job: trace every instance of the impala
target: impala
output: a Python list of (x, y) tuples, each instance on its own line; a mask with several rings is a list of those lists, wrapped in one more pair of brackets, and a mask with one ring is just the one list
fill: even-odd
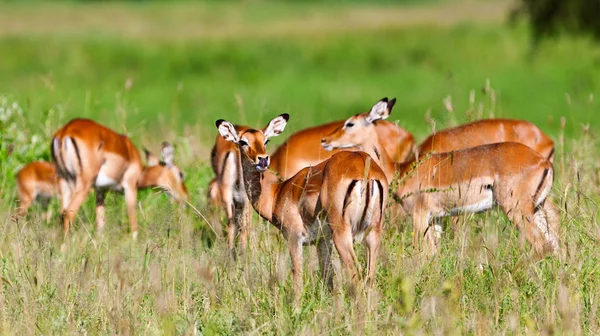
[(357, 239), (365, 244), (368, 253), (367, 270), (367, 283), (372, 286), (374, 278), (377, 254), (381, 238), (384, 209), (387, 202), (387, 180), (384, 173), (379, 167), (366, 153), (343, 151), (334, 155), (329, 159), (313, 167), (304, 168), (290, 179), (280, 182), (276, 175), (268, 171), (269, 157), (266, 153), (265, 145), (270, 137), (278, 135), (283, 131), (289, 117), (286, 113), (274, 118), (263, 130), (249, 129), (238, 131), (229, 121), (217, 120), (216, 125), (223, 138), (236, 144), (241, 152), (241, 169), (245, 190), (250, 202), (259, 215), (280, 229), (287, 241), (292, 263), (294, 290), (297, 300), (302, 290), (302, 246), (306, 244), (317, 244), (318, 255), (322, 275), (327, 285), (332, 288), (331, 241), (332, 239), (343, 263), (352, 280), (356, 280), (357, 259), (353, 247), (353, 240)]
[(442, 130), (431, 135), (422, 142), (416, 149), (414, 154), (418, 157), (431, 152), (438, 153), (442, 153), (479, 146), (481, 145), (502, 142), (519, 142), (535, 150), (541, 154), (551, 162), (553, 162), (554, 154), (554, 141), (540, 130), (537, 126), (529, 122), (523, 120), (505, 119), (485, 119), (472, 122), (455, 127)]
[[(279, 173), (282, 179), (287, 179), (293, 176), (304, 167), (313, 166), (330, 157), (337, 151), (324, 151), (319, 144), (322, 137), (329, 134), (339, 127), (343, 126), (344, 121), (336, 121), (330, 123), (302, 130), (293, 134), (281, 145), (276, 149), (271, 158), (271, 165), (272, 169)], [(388, 154), (397, 162), (402, 162), (406, 160), (411, 153), (414, 145), (414, 137), (408, 132), (394, 123), (383, 121), (377, 124), (377, 133), (384, 141), (384, 147)]]
[[(214, 205), (221, 205), (225, 212), (228, 224), (227, 228), (228, 244), (231, 253), (234, 259), (236, 255), (235, 246), (236, 235), (239, 234), (238, 240), (240, 250), (246, 250), (248, 230), (251, 218), (251, 209), (244, 187), (240, 163), (240, 152), (237, 145), (231, 142), (226, 140), (218, 134), (211, 155), (211, 166), (217, 177), (210, 182), (208, 187), (207, 198), (212, 201)], [(249, 127), (235, 125), (235, 130), (239, 132), (249, 129)]]
[[(251, 216), (248, 210), (250, 206), (247, 201), (241, 180), (241, 174), (237, 169), (235, 163), (239, 158), (239, 151), (235, 145), (218, 136), (213, 148), (211, 158), (212, 167), (216, 177), (210, 181), (207, 190), (207, 198), (213, 205), (222, 207), (226, 214), (228, 225), (228, 244), (233, 256), (235, 256), (234, 250), (236, 233), (239, 233), (238, 242), (241, 250), (246, 250), (247, 232)], [(336, 151), (324, 151), (319, 145), (320, 139), (342, 125), (345, 121), (336, 121), (330, 123), (305, 129), (293, 134), (280, 146), (276, 149), (271, 158), (270, 168), (276, 172), (284, 180), (293, 176), (303, 168), (316, 165), (332, 156)], [(385, 139), (384, 145), (386, 150), (395, 161), (402, 162), (410, 155), (414, 146), (414, 139), (412, 135), (394, 123), (382, 121), (377, 124), (378, 135)], [(246, 129), (249, 127), (236, 125), (236, 130)]]
[(162, 155), (165, 162), (161, 162), (147, 152), (149, 166), (143, 167), (139, 152), (128, 137), (117, 133), (106, 127), (88, 119), (73, 119), (55, 133), (52, 141), (51, 150), (53, 159), (57, 168), (65, 237), (69, 235), (69, 228), (77, 211), (93, 187), (96, 191), (96, 222), (99, 230), (103, 229), (105, 209), (104, 201), (107, 190), (124, 191), (133, 239), (137, 238), (137, 222), (136, 201), (138, 188), (159, 187), (177, 200), (188, 199), (189, 196), (183, 180), (184, 176), (182, 172), (174, 163), (174, 148), (165, 141), (162, 146)]
[(384, 150), (381, 142), (376, 135), (375, 123), (388, 117), (395, 102), (384, 98), (373, 106), (370, 112), (350, 117), (342, 127), (323, 139), (322, 144), (324, 148), (342, 148), (353, 146), (366, 151), (381, 165), (389, 178), (398, 177), (397, 186), (393, 191), (406, 213), (412, 215), (414, 228), (414, 246), (419, 247), (422, 236), (426, 239), (428, 250), (433, 253), (438, 249), (438, 236), (431, 227), (433, 219), (463, 213), (481, 212), (490, 209), (494, 203), (498, 204), (510, 220), (519, 228), (540, 256), (549, 250), (559, 250), (559, 239), (558, 214), (553, 204), (547, 198), (553, 183), (553, 166), (546, 158), (532, 149), (520, 143), (510, 142), (490, 144), (449, 153), (431, 154), (423, 158), (422, 162), (410, 161), (400, 164), (394, 163)]
[[(56, 173), (55, 164), (44, 161), (36, 161), (28, 164), (21, 169), (16, 175), (17, 183), (17, 191), (19, 199), (18, 214), (22, 218), (35, 201), (41, 202), (44, 208), (48, 208), (49, 200), (58, 193), (58, 178)], [(52, 215), (49, 209), (46, 214), (46, 220), (48, 221)]]

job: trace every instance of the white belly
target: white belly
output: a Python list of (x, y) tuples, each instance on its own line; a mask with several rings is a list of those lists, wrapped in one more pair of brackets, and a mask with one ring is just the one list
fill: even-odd
[(113, 188), (117, 186), (117, 181), (103, 173), (102, 169), (96, 177), (95, 186), (99, 188)]

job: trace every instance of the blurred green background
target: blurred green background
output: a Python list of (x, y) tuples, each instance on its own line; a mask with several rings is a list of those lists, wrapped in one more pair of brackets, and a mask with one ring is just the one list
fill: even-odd
[[(436, 129), (472, 118), (493, 116), (521, 118), (533, 121), (556, 139), (562, 115), (567, 119), (567, 134), (580, 134), (583, 124), (597, 125), (600, 117), (592, 102), (600, 87), (600, 48), (587, 38), (561, 37), (543, 42), (533, 53), (527, 23), (520, 21), (508, 25), (507, 16), (513, 4), (503, 1), (355, 1), (141, 2), (0, 2), (0, 91), (23, 103), (30, 123), (37, 124), (49, 109), (60, 106), (59, 124), (75, 116), (90, 117), (122, 131), (128, 131), (138, 142), (142, 133), (195, 131), (203, 146), (210, 147), (216, 132), (212, 122), (218, 118), (259, 126), (277, 113), (291, 113), (290, 131), (348, 116), (366, 110), (382, 96), (398, 97), (399, 103), (391, 118), (421, 139), (431, 131), (433, 117)], [(450, 99), (454, 113), (449, 113), (442, 102)]]

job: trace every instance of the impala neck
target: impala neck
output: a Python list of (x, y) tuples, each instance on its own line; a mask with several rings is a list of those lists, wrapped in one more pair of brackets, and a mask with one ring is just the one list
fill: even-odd
[(241, 161), (244, 186), (248, 197), (252, 205), (259, 215), (268, 221), (272, 223), (273, 205), (278, 183), (278, 179), (276, 175), (268, 170), (264, 172), (259, 172), (252, 161), (242, 155)]
[[(397, 169), (396, 164), (389, 155), (386, 151), (383, 145), (383, 142), (375, 131), (373, 131), (371, 136), (367, 137), (367, 141), (363, 143), (360, 147), (360, 149), (370, 155), (376, 162), (384, 171), (387, 178), (390, 183), (395, 175)], [(375, 130), (375, 126), (373, 124), (372, 129)]]
[[(366, 138), (368, 139), (361, 147), (361, 149), (371, 156), (384, 171), (390, 185), (392, 185), (392, 181), (396, 179), (401, 178), (411, 169), (412, 164), (415, 160), (411, 160), (400, 163), (394, 162), (387, 152), (384, 147), (383, 142), (377, 134), (375, 132), (370, 136)], [(397, 188), (398, 193), (402, 191), (402, 184), (399, 184)]]
[(138, 188), (142, 189), (143, 188), (148, 188), (154, 186), (156, 186), (156, 181), (159, 174), (158, 170), (155, 169), (151, 169), (155, 167), (143, 167), (143, 169), (142, 174), (141, 174), (137, 184)]

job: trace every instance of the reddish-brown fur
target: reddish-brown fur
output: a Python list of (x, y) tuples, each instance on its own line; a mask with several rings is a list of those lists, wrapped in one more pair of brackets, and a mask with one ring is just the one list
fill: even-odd
[(345, 125), (323, 139), (323, 146), (327, 148), (343, 147), (349, 145), (358, 146), (371, 155), (384, 169), (389, 179), (398, 178), (394, 193), (400, 201), (406, 213), (412, 215), (415, 232), (415, 243), (418, 247), (421, 238), (426, 237), (431, 252), (437, 251), (437, 239), (434, 233), (433, 219), (463, 212), (475, 212), (488, 210), (496, 202), (515, 225), (524, 232), (526, 238), (540, 255), (550, 250), (557, 250), (559, 246), (558, 213), (552, 202), (546, 199), (553, 183), (553, 166), (546, 158), (531, 148), (520, 143), (510, 142), (489, 144), (448, 153), (434, 154), (425, 157), (421, 162), (411, 161), (400, 164), (393, 162), (382, 148), (382, 144), (377, 137), (374, 123), (389, 116), (395, 100), (389, 101), (385, 97), (373, 107), (370, 113), (362, 113), (348, 119)]
[[(18, 214), (23, 217), (36, 200), (40, 200), (47, 208), (47, 202), (58, 193), (58, 180), (54, 163), (42, 161), (36, 161), (28, 164), (21, 169), (16, 175), (17, 183), (17, 190), (19, 198)], [(47, 217), (51, 216), (48, 213)]]
[[(128, 137), (117, 133), (106, 127), (88, 119), (73, 119), (55, 133), (51, 144), (52, 154), (57, 168), (62, 204), (63, 223), (66, 237), (76, 212), (92, 189), (96, 188), (96, 219), (99, 230), (103, 228), (105, 211), (104, 202), (105, 195), (108, 190), (124, 191), (133, 238), (137, 237), (137, 189), (156, 185), (179, 199), (187, 199), (189, 195), (183, 181), (183, 175), (173, 162), (173, 147), (163, 142), (163, 156), (166, 162), (153, 166), (143, 167), (139, 152)], [(149, 162), (156, 164), (159, 160), (149, 156)]]
[(292, 263), (295, 297), (299, 298), (302, 287), (302, 244), (317, 244), (322, 274), (327, 283), (331, 287), (331, 239), (352, 279), (356, 279), (356, 270), (357, 260), (353, 248), (353, 239), (363, 236), (368, 253), (368, 283), (372, 284), (374, 279), (376, 258), (381, 238), (384, 210), (387, 200), (387, 180), (383, 171), (366, 153), (345, 151), (336, 154), (329, 159), (313, 167), (304, 168), (290, 179), (280, 182), (274, 174), (268, 171), (269, 157), (266, 153), (265, 143), (268, 138), (281, 133), (288, 119), (288, 115), (282, 115), (272, 120), (263, 130), (250, 129), (238, 132), (231, 123), (221, 120), (217, 121), (217, 126), (224, 139), (236, 143), (241, 153), (241, 170), (243, 174), (244, 188), (252, 206), (264, 218), (280, 229), (287, 240)]

